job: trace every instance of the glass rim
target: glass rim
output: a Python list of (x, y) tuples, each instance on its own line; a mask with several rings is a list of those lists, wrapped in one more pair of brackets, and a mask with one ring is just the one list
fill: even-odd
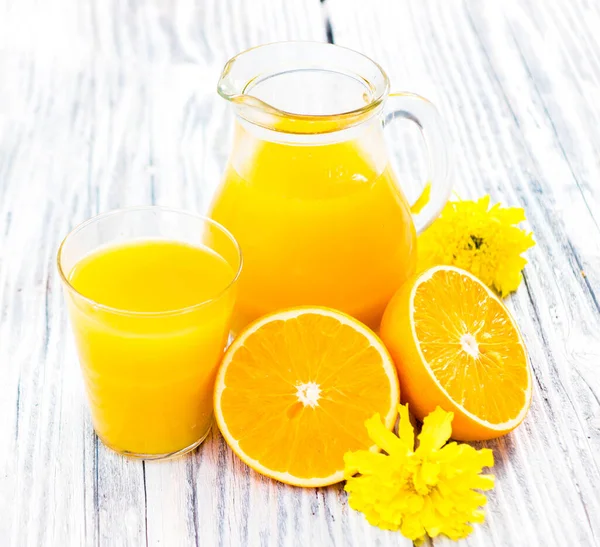
[[(307, 114), (290, 112), (273, 106), (253, 97), (253, 102), (260, 108), (278, 117), (295, 120), (321, 122), (334, 119), (345, 120), (351, 120), (356, 118), (367, 119), (363, 117), (371, 114), (381, 106), (389, 94), (390, 90), (390, 81), (386, 72), (380, 64), (365, 54), (350, 48), (331, 43), (307, 40), (291, 40), (287, 41), (276, 41), (257, 45), (244, 50), (229, 59), (224, 67), (217, 86), (217, 92), (224, 99), (235, 104), (241, 96), (252, 97), (245, 93), (246, 89), (253, 81), (252, 79), (243, 83), (243, 89), (231, 93), (224, 88), (223, 83), (234, 66), (249, 54), (264, 50), (285, 47), (306, 46), (316, 48), (341, 50), (367, 61), (371, 65), (379, 72), (382, 79), (381, 85), (376, 88), (377, 92), (367, 104), (357, 108), (333, 114)], [(252, 123), (257, 123), (252, 120), (246, 120)]]
[[(56, 265), (63, 285), (74, 295), (95, 308), (117, 315), (143, 317), (160, 317), (181, 315), (192, 312), (221, 298), (239, 279), (243, 264), (243, 257), (240, 245), (230, 231), (221, 224), (205, 215), (176, 208), (153, 205), (148, 206), (137, 206), (114, 209), (94, 216), (77, 225), (63, 238), (56, 255)], [(143, 211), (158, 211), (191, 217), (204, 222), (216, 228), (226, 235), (229, 240), (233, 243), (239, 257), (239, 264), (233, 278), (216, 296), (188, 306), (171, 310), (157, 311), (136, 311), (110, 306), (97, 301), (84, 295), (73, 286), (62, 266), (61, 262), (64, 248), (70, 238), (92, 224), (105, 218), (125, 213)]]

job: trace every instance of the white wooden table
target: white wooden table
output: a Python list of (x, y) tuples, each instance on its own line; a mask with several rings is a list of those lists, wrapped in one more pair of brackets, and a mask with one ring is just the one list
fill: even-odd
[(495, 450), (497, 485), (489, 497), (488, 520), (463, 544), (482, 546), (600, 546), (600, 2), (593, 0), (200, 0), (0, 0), (0, 545), (247, 546), (411, 545), (398, 534), (378, 531), (348, 507), (342, 487), (300, 490), (264, 479), (241, 464), (215, 432), (196, 453), (172, 463), (145, 463), (123, 459), (102, 446), (92, 431), (54, 263), (57, 245), (70, 228), (96, 213), (118, 207), (154, 203), (203, 211), (218, 180), (228, 149), (230, 119), (214, 88), (222, 65), (232, 54), (260, 43), (290, 39), (328, 40), (363, 51), (387, 68), (395, 89), (416, 91), (436, 102), (445, 117), (456, 148), (455, 189), (462, 198), (491, 194), (493, 200), (525, 207), (536, 240), (520, 291), (509, 300), (528, 344), (534, 371), (534, 400), (526, 423), (508, 437), (485, 444)]

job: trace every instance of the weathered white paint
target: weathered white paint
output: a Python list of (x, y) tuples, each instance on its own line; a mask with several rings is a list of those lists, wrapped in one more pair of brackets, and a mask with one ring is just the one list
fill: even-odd
[[(74, 0), (0, 0), (0, 545), (146, 545), (410, 545), (399, 535), (374, 529), (348, 507), (341, 487), (301, 490), (258, 477), (236, 459), (217, 433), (199, 451), (178, 461), (146, 464), (122, 459), (98, 444), (90, 424), (54, 265), (56, 246), (72, 226), (98, 212), (129, 205), (153, 203), (204, 210), (228, 153), (229, 118), (214, 89), (221, 66), (231, 55), (254, 44), (286, 39), (328, 39), (360, 50), (380, 61), (390, 74), (395, 89), (419, 92), (436, 102), (448, 122), (455, 145), (456, 192), (465, 198), (490, 193), (494, 200), (525, 207), (538, 244), (530, 253), (525, 285), (509, 301), (529, 346), (535, 379), (534, 402), (525, 424), (511, 436), (485, 444), (495, 451), (497, 487), (490, 497), (487, 521), (463, 544), (476, 546), (588, 546), (600, 543), (600, 136), (600, 5), (592, 0), (324, 0), (149, 0), (145, 2)], [(400, 144), (397, 152), (406, 180), (423, 166), (412, 130), (394, 130)]]

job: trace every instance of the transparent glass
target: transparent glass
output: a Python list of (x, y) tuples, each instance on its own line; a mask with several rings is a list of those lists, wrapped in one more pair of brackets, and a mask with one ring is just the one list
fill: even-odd
[[(234, 237), (222, 226), (210, 219), (193, 214), (159, 207), (143, 207), (113, 211), (96, 217), (75, 228), (62, 242), (57, 256), (58, 268), (63, 284), (96, 434), (107, 446), (124, 455), (147, 459), (162, 459), (189, 452), (206, 438), (212, 423), (214, 377), (228, 337), (235, 299), (237, 281), (242, 265), (240, 249)], [(75, 271), (81, 271), (83, 261), (121, 249), (130, 254), (141, 243), (152, 268), (145, 269), (141, 275), (154, 291), (153, 276), (159, 276), (168, 265), (153, 245), (182, 244), (193, 253), (207, 253), (224, 265), (225, 274), (214, 294), (192, 285), (205, 283), (204, 277), (195, 280), (196, 270), (192, 270), (193, 283), (177, 288), (178, 294), (189, 289), (209, 296), (182, 308), (138, 311), (113, 307), (103, 300), (96, 301), (85, 295)], [(107, 299), (120, 290), (131, 263), (138, 264), (131, 256), (126, 261), (112, 262), (109, 270), (91, 279), (101, 284)], [(160, 287), (168, 302), (174, 284)], [(177, 265), (183, 273), (192, 266), (186, 263)], [(85, 285), (88, 296), (94, 285)]]
[[(265, 313), (295, 305), (323, 305), (343, 310), (376, 329), (389, 299), (416, 267), (416, 233), (424, 228), (438, 215), (450, 192), (447, 138), (444, 126), (434, 106), (425, 99), (409, 93), (390, 94), (388, 77), (379, 65), (362, 54), (330, 44), (307, 42), (285, 42), (260, 46), (237, 55), (226, 64), (218, 85), (219, 94), (230, 102), (235, 114), (235, 138), (223, 179), (213, 201), (209, 215), (233, 232), (244, 253), (245, 267), (241, 277), (234, 324), (236, 329)], [(412, 206), (408, 204), (389, 159), (383, 128), (396, 118), (404, 118), (418, 124), (429, 150), (429, 173), (423, 193)]]

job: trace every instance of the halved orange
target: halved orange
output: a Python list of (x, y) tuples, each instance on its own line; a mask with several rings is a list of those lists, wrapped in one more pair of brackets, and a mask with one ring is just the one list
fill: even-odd
[(380, 334), (395, 362), (399, 375), (403, 402), (408, 402), (412, 412), (421, 420), (438, 406), (455, 414), (452, 426), (452, 437), (458, 440), (482, 440), (497, 437), (510, 431), (522, 422), (529, 408), (531, 399), (531, 376), (526, 349), (516, 323), (501, 301), (485, 284), (468, 272), (452, 266), (437, 266), (421, 273), (409, 280), (390, 301), (382, 321)]
[(395, 423), (399, 393), (397, 374), (392, 360), (380, 339), (364, 325), (346, 314), (327, 308), (309, 307), (285, 310), (263, 317), (246, 328), (234, 341), (225, 354), (217, 376), (214, 396), (216, 421), (225, 439), (234, 452), (249, 466), (259, 472), (282, 482), (305, 487), (325, 486), (343, 480), (343, 456), (348, 450), (367, 449), (378, 451), (366, 434), (365, 421), (376, 413), (381, 415), (387, 427), (391, 429)]

